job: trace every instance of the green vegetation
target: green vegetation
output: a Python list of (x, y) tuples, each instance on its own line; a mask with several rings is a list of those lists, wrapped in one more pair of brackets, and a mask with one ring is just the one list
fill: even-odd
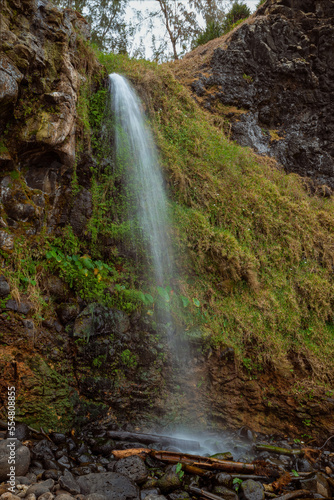
[(216, 19), (211, 19), (207, 22), (205, 30), (200, 33), (198, 37), (194, 40), (193, 44), (193, 48), (204, 44), (213, 39), (218, 38), (230, 32), (238, 25), (250, 16), (250, 10), (246, 3), (242, 2), (240, 4), (239, 0), (235, 0), (232, 5), (230, 9), (226, 14), (224, 20), (221, 22)]
[(298, 175), (286, 175), (277, 169), (272, 159), (260, 157), (228, 140), (220, 129), (214, 125), (213, 118), (194, 103), (187, 90), (176, 81), (167, 67), (133, 61), (125, 57), (104, 54), (101, 59), (106, 65), (109, 72), (116, 71), (126, 74), (136, 86), (148, 109), (169, 184), (172, 208), (175, 224), (174, 231), (178, 246), (177, 261), (181, 278), (176, 288), (186, 297), (195, 297), (200, 303), (197, 318), (215, 346), (225, 345), (232, 346), (240, 357), (251, 361), (251, 367), (288, 363), (294, 352), (305, 359), (311, 368), (309, 373), (329, 381), (333, 364), (333, 295), (334, 287), (332, 271), (333, 257), (331, 250), (333, 244), (334, 206), (331, 200), (309, 196)]

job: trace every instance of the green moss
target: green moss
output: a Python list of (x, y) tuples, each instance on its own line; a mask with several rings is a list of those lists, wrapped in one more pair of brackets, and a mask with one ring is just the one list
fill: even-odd
[(136, 86), (148, 110), (168, 182), (175, 225), (174, 229), (180, 278), (178, 285), (188, 297), (198, 297), (203, 328), (208, 332), (214, 345), (231, 345), (241, 358), (250, 359), (259, 365), (272, 364), (277, 366), (296, 352), (307, 359), (317, 377), (329, 380), (332, 376), (334, 365), (334, 346), (328, 325), (332, 325), (334, 314), (334, 301), (333, 257), (334, 201), (312, 197), (305, 191), (302, 181), (297, 175), (287, 175), (277, 169), (272, 159), (258, 157), (249, 150), (233, 143), (215, 126), (211, 116), (196, 105), (188, 91), (177, 82), (166, 65), (160, 67), (146, 62), (133, 61), (126, 57), (101, 55), (101, 59), (106, 65), (109, 72), (116, 71), (127, 75)]
[(64, 430), (72, 427), (73, 411), (73, 391), (70, 387), (67, 379), (58, 373), (47, 364), (39, 355), (29, 357), (26, 361), (31, 371), (31, 375), (25, 381), (25, 390), (23, 394), (18, 393), (17, 408), (19, 419), (31, 425), (42, 426), (46, 429), (59, 430)]

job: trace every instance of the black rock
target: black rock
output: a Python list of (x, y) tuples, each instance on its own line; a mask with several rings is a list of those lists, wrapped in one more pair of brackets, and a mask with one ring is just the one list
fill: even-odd
[(215, 481), (219, 484), (217, 485), (223, 486), (227, 488), (231, 488), (233, 485), (233, 481), (232, 477), (228, 474), (224, 472), (222, 472), (215, 475)]
[(44, 493), (49, 492), (54, 485), (54, 480), (50, 478), (44, 481), (30, 486), (26, 492), (26, 496), (27, 496), (32, 493), (35, 494), (36, 498), (37, 498)]
[(129, 456), (131, 457), (124, 458), (117, 461), (115, 467), (115, 472), (125, 475), (138, 484), (144, 483), (148, 476), (148, 472), (144, 463), (140, 457), (136, 456)]
[(110, 455), (111, 453), (114, 448), (114, 442), (111, 440), (97, 440), (95, 444), (92, 447), (92, 452), (97, 455), (111, 456)]
[(98, 493), (106, 496), (110, 500), (139, 500), (139, 490), (135, 483), (128, 478), (120, 474), (112, 472), (107, 472), (103, 473), (94, 473), (79, 477), (77, 480), (83, 495), (87, 495), (93, 493)]
[(247, 480), (242, 482), (239, 489), (239, 496), (241, 500), (264, 500), (265, 496), (264, 491), (262, 484), (250, 479)]
[(65, 470), (64, 475), (59, 478), (59, 483), (62, 488), (67, 491), (73, 495), (76, 495), (80, 493), (80, 487), (76, 480), (75, 480), (73, 476), (69, 471)]
[(5, 297), (9, 295), (10, 291), (10, 287), (4, 276), (0, 276), (0, 297)]
[(54, 460), (55, 458), (54, 454), (52, 450), (52, 447), (56, 448), (55, 445), (51, 445), (50, 442), (45, 439), (40, 441), (36, 444), (35, 445), (32, 450), (32, 457), (36, 460), (46, 460), (44, 459)]
[(56, 444), (60, 444), (65, 442), (66, 438), (65, 434), (59, 433), (53, 433), (51, 434), (51, 438)]
[(23, 423), (17, 423), (15, 427), (14, 435), (9, 436), (7, 431), (6, 437), (8, 438), (12, 438), (14, 437), (20, 441), (24, 441), (30, 438), (30, 433), (29, 429), (27, 425)]

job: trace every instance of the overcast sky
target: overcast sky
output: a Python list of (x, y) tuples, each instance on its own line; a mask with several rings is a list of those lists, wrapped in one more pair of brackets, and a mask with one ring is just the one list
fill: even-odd
[[(141, 41), (145, 49), (145, 57), (150, 59), (152, 55), (151, 42), (151, 34), (148, 34), (148, 24), (144, 22), (137, 25), (138, 27), (137, 32), (133, 40), (132, 47), (130, 53), (133, 55), (135, 49), (140, 45)], [(127, 8), (126, 15), (127, 20), (131, 20), (135, 25), (136, 23), (135, 11), (140, 11), (145, 17), (145, 12), (151, 11), (156, 9), (157, 4), (156, 0), (130, 0)], [(155, 20), (156, 26), (155, 34), (156, 38), (164, 37), (168, 40), (165, 29), (158, 19)], [(251, 10), (253, 12), (259, 0), (244, 0)]]

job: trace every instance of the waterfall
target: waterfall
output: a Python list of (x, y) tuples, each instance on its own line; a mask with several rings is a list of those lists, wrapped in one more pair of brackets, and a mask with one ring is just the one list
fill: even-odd
[[(144, 241), (146, 258), (148, 264), (147, 277), (152, 284), (156, 286), (166, 287), (173, 276), (173, 252), (169, 234), (170, 230), (168, 212), (168, 206), (163, 179), (157, 152), (151, 132), (145, 121), (141, 103), (134, 90), (125, 78), (117, 74), (109, 74), (114, 134), (113, 138), (117, 170), (121, 172), (126, 189), (126, 198), (130, 200), (128, 217), (131, 221), (135, 236), (139, 233), (140, 238), (133, 242), (141, 248)], [(197, 411), (202, 412), (197, 395), (196, 383), (197, 377), (192, 366), (188, 340), (184, 332), (178, 331), (169, 310), (155, 308), (155, 319), (161, 333), (165, 333), (171, 354), (171, 379), (175, 389), (169, 395), (168, 408), (174, 407), (180, 421), (183, 419), (184, 408), (192, 401), (191, 419)], [(154, 269), (149, 272), (150, 265)]]
[(125, 178), (129, 193), (132, 198), (132, 215), (135, 219), (145, 245), (148, 261), (152, 263), (155, 285), (164, 286), (168, 283), (172, 267), (172, 253), (169, 241), (168, 207), (157, 153), (152, 135), (144, 120), (144, 115), (141, 109), (141, 103), (134, 90), (125, 78), (114, 73), (109, 76), (115, 131), (116, 162), (120, 168), (124, 169)]

